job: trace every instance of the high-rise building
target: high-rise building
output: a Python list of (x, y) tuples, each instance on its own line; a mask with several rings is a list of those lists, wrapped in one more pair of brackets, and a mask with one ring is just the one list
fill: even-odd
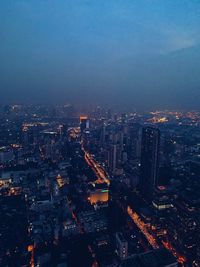
[(158, 158), (159, 152), (160, 136), (160, 132), (158, 129), (151, 127), (144, 127), (142, 131), (141, 153), (141, 169), (139, 185), (139, 189), (143, 196), (147, 199), (152, 199), (155, 187), (157, 183), (158, 169)]
[(121, 232), (117, 232), (116, 235), (116, 242), (117, 252), (121, 260), (123, 260), (127, 259), (128, 255), (128, 243), (124, 236)]
[(86, 128), (89, 128), (89, 121), (87, 116), (80, 116), (80, 129), (82, 134)]
[(67, 124), (64, 124), (60, 126), (60, 134), (62, 137), (67, 136), (68, 126)]
[(140, 136), (141, 132), (141, 128), (140, 124), (134, 123), (130, 123), (128, 128), (127, 151), (129, 160), (134, 160), (140, 158), (141, 150), (141, 140)]
[(106, 126), (104, 122), (101, 128), (101, 136), (100, 139), (101, 145), (103, 148), (105, 144), (106, 134)]
[(117, 165), (117, 145), (115, 144), (112, 145), (111, 144), (108, 152), (108, 166), (111, 172), (114, 173), (116, 169)]

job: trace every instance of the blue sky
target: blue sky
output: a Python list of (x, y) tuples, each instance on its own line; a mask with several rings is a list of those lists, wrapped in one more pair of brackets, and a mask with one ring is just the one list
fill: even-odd
[(75, 103), (85, 102), (106, 103), (134, 106), (144, 108), (171, 107), (180, 107), (197, 108), (200, 84), (200, 0), (194, 0), (11, 0), (0, 0), (0, 87), (2, 94), (2, 101), (13, 102), (39, 102), (43, 101), (52, 102), (71, 101)]

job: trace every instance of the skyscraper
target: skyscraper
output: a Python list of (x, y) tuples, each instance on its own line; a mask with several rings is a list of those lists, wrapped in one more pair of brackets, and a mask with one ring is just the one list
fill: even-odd
[(108, 152), (108, 165), (111, 172), (114, 173), (116, 169), (117, 165), (117, 145), (115, 144), (112, 145), (111, 144)]
[(155, 187), (157, 182), (158, 170), (158, 156), (159, 152), (160, 136), (160, 132), (158, 129), (151, 127), (144, 127), (142, 131), (141, 153), (141, 169), (139, 185), (139, 189), (143, 196), (147, 199), (152, 199)]
[(87, 127), (88, 123), (88, 117), (86, 116), (80, 116), (80, 129), (82, 134)]

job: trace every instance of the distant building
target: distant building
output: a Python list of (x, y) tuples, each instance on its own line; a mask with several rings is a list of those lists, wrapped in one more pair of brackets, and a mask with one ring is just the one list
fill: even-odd
[(124, 236), (121, 232), (117, 232), (119, 233), (116, 233), (116, 244), (118, 256), (119, 256), (121, 260), (123, 260), (127, 259), (128, 255), (128, 243)]
[(116, 169), (117, 165), (117, 145), (114, 144), (110, 146), (108, 153), (108, 166), (111, 172), (114, 173)]
[(62, 235), (65, 237), (72, 236), (70, 235), (75, 235), (79, 233), (78, 228), (74, 220), (70, 219), (67, 219), (67, 220), (63, 222)]
[(144, 127), (142, 131), (141, 155), (141, 171), (140, 176), (139, 187), (140, 191), (145, 198), (148, 199), (152, 199), (155, 187), (157, 182), (158, 168), (158, 158), (159, 152), (160, 136), (160, 132), (158, 129), (151, 127)]
[(101, 128), (101, 135), (100, 139), (102, 147), (104, 147), (106, 139), (106, 126), (104, 122)]
[(82, 134), (86, 128), (87, 130), (89, 127), (89, 121), (87, 116), (80, 116), (80, 128)]
[(13, 150), (7, 147), (1, 147), (0, 150), (0, 163), (6, 163), (12, 161), (14, 159), (14, 155)]
[(85, 232), (88, 233), (97, 233), (107, 231), (108, 227), (108, 224), (107, 219), (103, 210), (89, 210), (87, 211), (83, 211), (78, 214), (78, 220), (83, 227)]
[(62, 124), (64, 125), (61, 125), (59, 129), (60, 131), (60, 135), (64, 137), (65, 136), (67, 135), (68, 127), (68, 125), (66, 124)]

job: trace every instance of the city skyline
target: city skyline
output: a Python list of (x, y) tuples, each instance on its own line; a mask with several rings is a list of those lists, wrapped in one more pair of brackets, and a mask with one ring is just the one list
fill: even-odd
[(0, 0), (0, 204), (0, 267), (186, 267), (200, 267), (200, 55), (200, 0)]
[(132, 267), (136, 265), (140, 267), (200, 267), (200, 247), (198, 242), (200, 235), (200, 184), (200, 111), (181, 112), (177, 111), (135, 112), (122, 113), (99, 107), (88, 110), (87, 115), (80, 114), (76, 108), (68, 105), (43, 106), (39, 105), (0, 105), (0, 201), (1, 207), (0, 214), (0, 266), (19, 267), (56, 267), (60, 266), (67, 267)]

